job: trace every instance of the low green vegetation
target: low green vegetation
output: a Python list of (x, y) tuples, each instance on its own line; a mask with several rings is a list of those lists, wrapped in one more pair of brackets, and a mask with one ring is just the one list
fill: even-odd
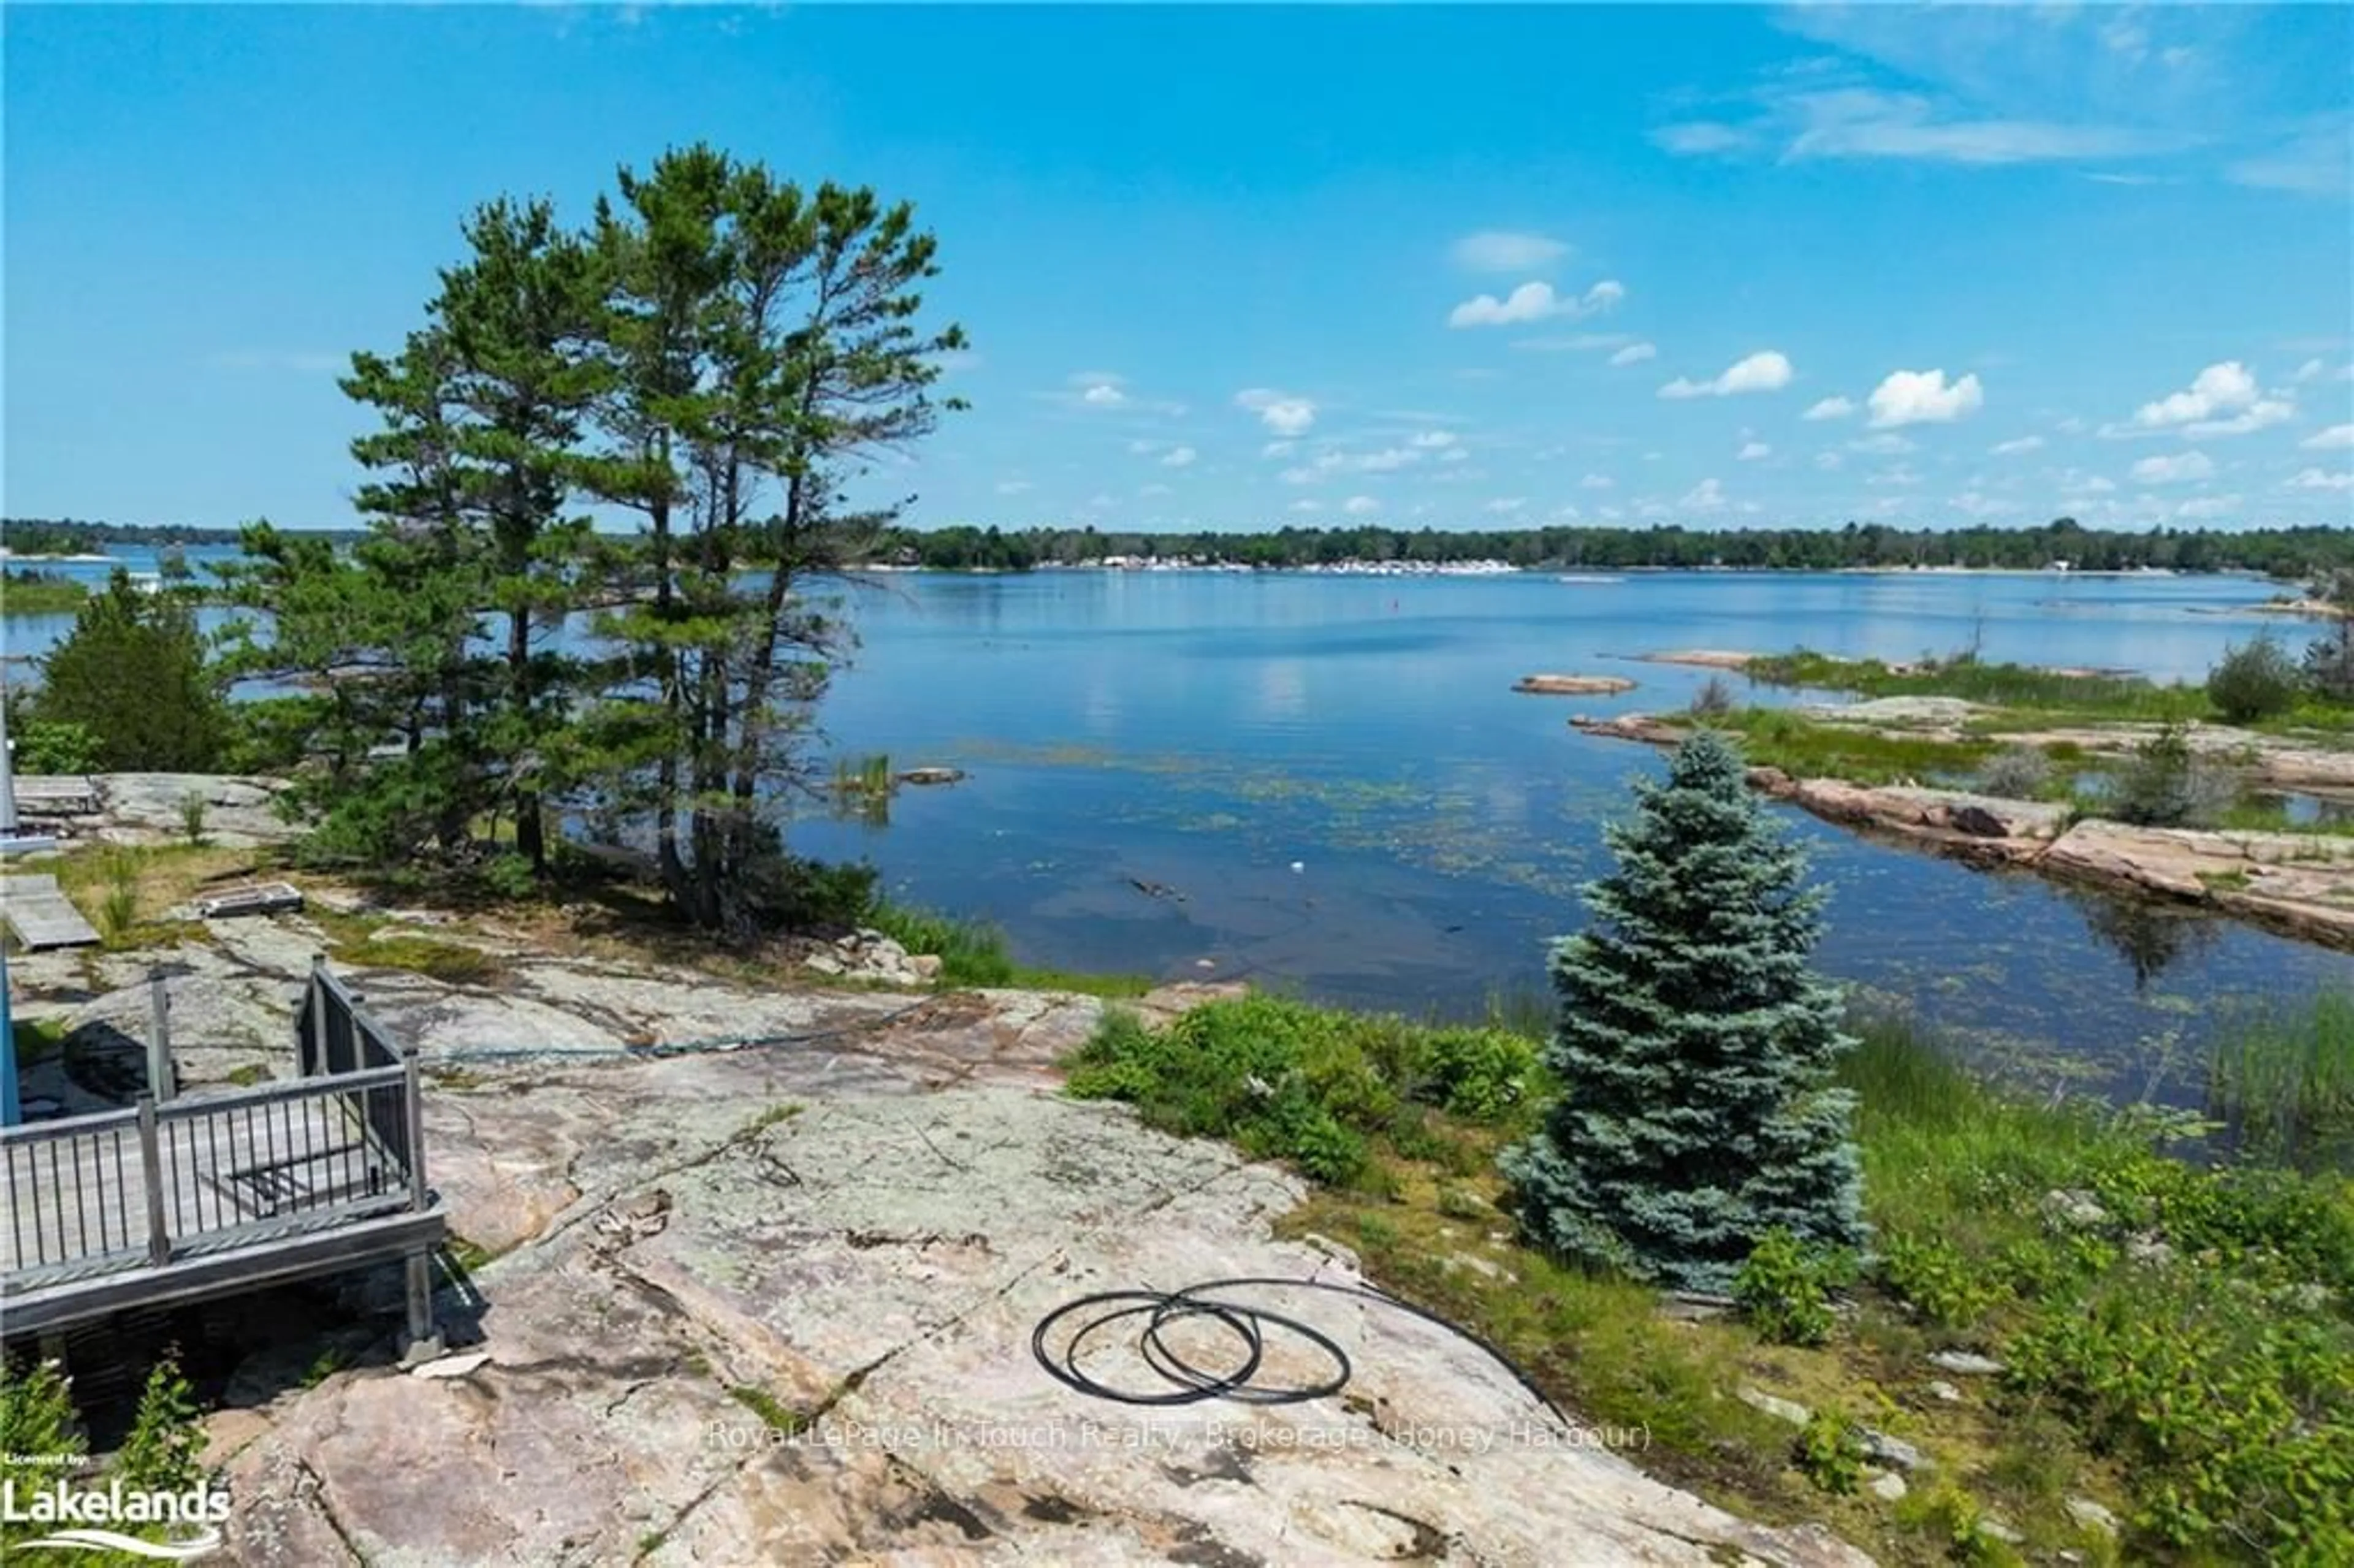
[(2005, 708), (2124, 720), (2161, 721), (2213, 716), (2206, 693), (2200, 687), (2157, 684), (2136, 676), (2064, 673), (2009, 663), (1988, 663), (1968, 654), (1894, 666), (1879, 660), (1847, 660), (1804, 649), (1752, 660), (1744, 670), (1754, 680), (1775, 685), (1852, 693), (1865, 697), (1948, 696)]
[(1288, 1160), (1320, 1181), (1344, 1185), (1368, 1176), (1377, 1139), (1437, 1158), (1443, 1139), (1430, 1129), (1424, 1112), (1435, 1107), (1484, 1127), (1524, 1126), (1538, 1097), (1541, 1070), (1533, 1042), (1493, 1029), (1423, 1027), (1398, 1018), (1339, 1013), (1276, 996), (1257, 994), (1194, 1008), (1165, 1032), (1149, 1030), (1131, 1013), (1115, 1011), (1069, 1063), (1072, 1094), (1133, 1103), (1148, 1124), (1178, 1134), (1226, 1136), (1253, 1154)]
[(1870, 786), (1967, 779), (1994, 750), (1994, 742), (1983, 739), (1947, 740), (1933, 736), (1882, 734), (1863, 726), (1815, 721), (1784, 708), (1744, 708), (1716, 716), (1710, 724), (1741, 737), (1745, 758), (1752, 766), (1771, 767), (1799, 778), (1834, 777)]
[(62, 574), (27, 568), (12, 568), (0, 575), (0, 615), (69, 614), (79, 609), (89, 594), (84, 583)]
[[(1601, 1426), (1646, 1428), (1645, 1467), (1767, 1520), (1824, 1519), (1892, 1563), (2020, 1560), (1988, 1526), (1997, 1520), (2024, 1534), (2028, 1556), (2114, 1550), (2073, 1524), (2062, 1498), (2088, 1495), (2125, 1519), (2124, 1561), (2337, 1563), (2354, 1548), (2354, 1493), (2333, 1480), (2354, 1457), (2354, 1186), (2340, 1173), (2188, 1161), (2167, 1151), (2189, 1123), (2145, 1109), (2016, 1100), (1958, 1068), (1937, 1043), (1902, 1017), (1857, 1017), (1838, 1079), (1853, 1093), (1872, 1247), (1846, 1259), (1770, 1234), (1736, 1277), (1737, 1317), (1673, 1321), (1655, 1287), (1564, 1260), (1519, 1238), (1493, 1159), (1532, 1123), (1551, 1094), (1532, 1039), (1484, 1039), (1470, 1081), (1514, 1085), (1488, 1119), (1447, 1111), (1429, 1029), (1256, 995), (1198, 1008), (1159, 1035), (1116, 1012), (1069, 1064), (1073, 1093), (1124, 1099), (1165, 1130), (1230, 1138), (1247, 1151), (1289, 1160), (1319, 1184), (1285, 1229), (1349, 1240), (1376, 1282), (1498, 1342), (1567, 1406)], [(1902, 1436), (1938, 1467), (1893, 1508), (1849, 1485), (1864, 1471), (1854, 1439), (1861, 1425)], [(2010, 1371), (1967, 1385), (1956, 1404), (1930, 1398), (1928, 1352), (1954, 1346), (1993, 1355)], [(1755, 1383), (1807, 1404), (1818, 1418), (1798, 1433), (1731, 1396)]]
[[(15, 1517), (30, 1495), (62, 1483), (78, 1489), (118, 1486), (125, 1493), (164, 1491), (178, 1495), (210, 1481), (200, 1462), (206, 1441), (201, 1412), (174, 1353), (168, 1353), (151, 1368), (129, 1430), (111, 1458), (93, 1467), (69, 1381), (54, 1361), (0, 1362), (0, 1486), (19, 1499), (19, 1508), (0, 1520), (0, 1551), (53, 1531), (55, 1523)], [(110, 1526), (151, 1542), (174, 1540), (172, 1524), (117, 1521)]]
[(409, 932), (375, 929), (355, 940), (339, 941), (329, 948), (329, 957), (337, 963), (355, 968), (408, 970), (452, 985), (477, 985), (492, 983), (505, 974), (508, 966), (500, 956), (477, 948)]
[[(2073, 723), (2228, 723), (2268, 731), (2315, 730), (2336, 733), (2354, 730), (2354, 694), (2340, 690), (2318, 657), (2301, 665), (2268, 634), (2230, 650), (2204, 683), (2158, 683), (2136, 675), (2054, 670), (1983, 661), (1969, 653), (1896, 664), (1872, 659), (1850, 660), (1805, 650), (1752, 659), (1744, 671), (1752, 680), (1778, 686), (1850, 693), (1864, 697), (1938, 696), (1964, 699), (1997, 711), (1968, 726), (1974, 735)], [(2317, 655), (2335, 644), (2316, 643)]]

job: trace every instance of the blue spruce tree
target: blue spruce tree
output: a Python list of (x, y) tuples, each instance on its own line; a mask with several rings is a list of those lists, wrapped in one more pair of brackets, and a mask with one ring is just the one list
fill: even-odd
[(1541, 1131), (1505, 1152), (1501, 1163), (1532, 1239), (1568, 1257), (1681, 1288), (1725, 1291), (1754, 1245), (1771, 1230), (1785, 1229), (1808, 1246), (1851, 1248), (1863, 1241), (1860, 1168), (1850, 1135), (1852, 1096), (1829, 1083), (1834, 1062), (1853, 1042), (1840, 1032), (1841, 996), (1808, 967), (1819, 927), (1820, 890), (1802, 886), (1806, 859), (1748, 792), (1740, 753), (1716, 732), (1702, 730), (1673, 754), (1665, 781), (1638, 783), (1637, 815), (1605, 831), (1618, 867), (1581, 892), (1593, 918), (1588, 930), (1556, 944), (1551, 968), (1563, 1012), (1546, 1059), (1564, 1089)]

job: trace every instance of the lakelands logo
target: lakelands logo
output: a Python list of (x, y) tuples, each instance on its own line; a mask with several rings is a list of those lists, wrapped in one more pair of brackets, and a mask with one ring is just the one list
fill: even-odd
[[(166, 1562), (191, 1562), (218, 1550), (223, 1543), (219, 1529), (230, 1513), (230, 1497), (204, 1480), (185, 1490), (126, 1490), (119, 1480), (104, 1488), (72, 1488), (60, 1481), (22, 1493), (12, 1480), (0, 1483), (0, 1520), (11, 1524), (67, 1527), (19, 1543), (12, 1550), (21, 1552), (45, 1547), (58, 1550), (116, 1552)], [(159, 1542), (103, 1527), (109, 1525), (154, 1526), (167, 1525), (168, 1540)]]

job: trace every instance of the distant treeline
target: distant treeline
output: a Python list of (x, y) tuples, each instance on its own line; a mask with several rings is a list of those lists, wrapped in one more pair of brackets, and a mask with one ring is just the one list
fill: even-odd
[[(1285, 568), (1361, 561), (1455, 562), (1500, 561), (1517, 567), (1575, 569), (1703, 568), (1826, 570), (1848, 567), (1949, 567), (2041, 569), (2061, 562), (2076, 570), (2252, 571), (2293, 580), (2354, 567), (2354, 528), (2321, 527), (2221, 531), (2158, 528), (2140, 533), (2090, 529), (2065, 516), (2041, 527), (1906, 531), (1874, 524), (1816, 529), (1695, 530), (1674, 525), (1646, 528), (1571, 527), (1512, 530), (1281, 529), (1274, 532), (1154, 535), (1082, 528), (896, 528), (883, 533), (870, 560), (937, 569), (1011, 570), (1096, 564), (1110, 556)], [(8, 518), (0, 522), (7, 547), (19, 555), (100, 553), (106, 545), (175, 546), (238, 545), (239, 530)], [(309, 535), (344, 544), (364, 536), (355, 529)]]
[(2039, 528), (1904, 531), (1875, 524), (1838, 528), (1704, 531), (1669, 526), (1638, 529), (1597, 527), (1407, 532), (1381, 527), (1160, 535), (1044, 527), (1013, 532), (968, 526), (892, 532), (880, 559), (941, 569), (1016, 569), (1095, 563), (1112, 556), (1285, 567), (1360, 561), (1458, 562), (1495, 560), (1523, 567), (1822, 569), (1922, 567), (2034, 569), (2062, 562), (2078, 570), (2161, 568), (2180, 571), (2250, 570), (2293, 579), (2354, 564), (2354, 529), (2317, 527), (2221, 532), (2160, 528), (2140, 533), (2089, 529), (2064, 516)]
[[(67, 519), (33, 519), (0, 518), (0, 543), (12, 552), (22, 556), (102, 554), (110, 544), (146, 546), (235, 546), (241, 540), (239, 528), (208, 528), (179, 524), (131, 524)], [(334, 532), (324, 535), (339, 542), (356, 541), (363, 534), (357, 529)]]

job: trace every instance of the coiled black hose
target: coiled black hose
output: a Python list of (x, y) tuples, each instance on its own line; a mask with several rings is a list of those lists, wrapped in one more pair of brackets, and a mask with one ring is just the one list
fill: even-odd
[[(1210, 1297), (1254, 1288), (1310, 1290), (1363, 1299), (1419, 1318), (1473, 1345), (1508, 1371), (1536, 1403), (1569, 1430), (1577, 1426), (1522, 1367), (1492, 1342), (1438, 1314), (1369, 1286), (1299, 1278), (1252, 1277), (1214, 1280), (1167, 1292), (1139, 1288), (1097, 1292), (1076, 1298), (1039, 1319), (1031, 1340), (1034, 1356), (1049, 1375), (1081, 1393), (1131, 1406), (1180, 1406), (1218, 1398), (1267, 1405), (1303, 1403), (1336, 1394), (1347, 1385), (1353, 1371), (1348, 1356), (1331, 1337), (1293, 1317), (1261, 1308)], [(1107, 1384), (1079, 1369), (1079, 1357), (1090, 1339), (1115, 1323), (1141, 1317), (1147, 1319), (1135, 1343), (1145, 1362), (1171, 1386), (1144, 1391)], [(1219, 1373), (1189, 1362), (1161, 1337), (1166, 1326), (1191, 1319), (1210, 1319), (1233, 1335), (1241, 1353), (1234, 1369)], [(1329, 1375), (1299, 1384), (1266, 1384), (1255, 1381), (1264, 1361), (1267, 1328), (1293, 1334), (1316, 1348), (1331, 1364)], [(1058, 1356), (1049, 1346), (1059, 1324), (1088, 1313), (1070, 1333)]]

